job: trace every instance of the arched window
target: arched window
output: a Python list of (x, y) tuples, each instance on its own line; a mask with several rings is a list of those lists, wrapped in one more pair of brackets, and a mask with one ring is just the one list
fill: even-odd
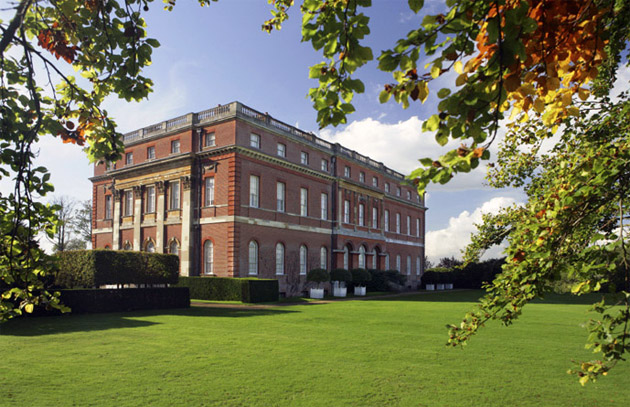
[(366, 264), (366, 251), (365, 246), (361, 245), (359, 249), (359, 253), (358, 264), (359, 268), (365, 268)]
[(409, 275), (411, 274), (411, 256), (407, 256), (407, 261), (406, 274)]
[(349, 267), (349, 251), (348, 246), (344, 246), (343, 253), (343, 268), (347, 270)]
[(104, 248), (105, 250), (109, 250), (112, 248), (108, 245), (105, 245)]
[(378, 269), (378, 253), (375, 249), (372, 259), (372, 269)]
[(285, 249), (283, 244), (279, 242), (276, 246), (276, 274), (279, 275), (283, 275), (285, 266), (284, 265)]
[(203, 269), (204, 274), (210, 275), (213, 274), (213, 242), (210, 240), (206, 240), (203, 247), (204, 265), (204, 271)]
[(398, 255), (396, 257), (396, 270), (400, 272), (401, 270), (401, 257), (402, 256)]
[(418, 275), (418, 277), (421, 273), (421, 260), (419, 256), (416, 259), (416, 275)]
[(249, 244), (248, 268), (249, 275), (254, 275), (258, 274), (258, 244), (252, 240)]
[(169, 245), (169, 253), (172, 254), (179, 256), (179, 242), (178, 244), (177, 240), (173, 239)]
[(146, 252), (150, 253), (154, 253), (155, 251), (155, 245), (152, 240), (149, 240), (146, 244), (145, 248)]
[(299, 251), (299, 266), (300, 274), (302, 275), (306, 275), (307, 273), (307, 248), (305, 245), (301, 245)]
[(324, 246), (322, 246), (320, 250), (320, 267), (325, 270), (327, 269), (327, 248)]
[(390, 259), (389, 254), (386, 254), (385, 257), (385, 270), (389, 270), (390, 268)]

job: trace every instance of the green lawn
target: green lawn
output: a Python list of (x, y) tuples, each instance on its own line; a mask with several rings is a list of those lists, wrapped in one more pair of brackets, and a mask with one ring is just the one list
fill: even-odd
[(514, 327), (488, 326), (464, 350), (445, 348), (445, 324), (458, 321), (480, 292), (452, 292), (312, 305), (305, 304), (262, 309), (194, 308), (183, 310), (19, 319), (0, 326), (0, 405), (31, 406), (302, 406), (627, 406), (630, 402), (630, 363), (620, 365), (607, 377), (583, 388), (566, 372), (573, 358), (591, 358), (583, 348), (586, 332), (578, 325), (586, 319), (587, 305), (565, 302), (558, 295), (527, 307), (521, 320)]

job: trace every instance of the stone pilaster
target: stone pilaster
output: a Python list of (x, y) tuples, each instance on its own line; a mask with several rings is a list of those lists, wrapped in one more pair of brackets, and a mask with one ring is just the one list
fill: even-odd
[(180, 274), (184, 276), (189, 276), (191, 264), (190, 257), (191, 250), (190, 243), (192, 206), (191, 197), (191, 182), (190, 177), (181, 177), (181, 184), (183, 188), (182, 211), (181, 238), (180, 263)]
[(120, 200), (121, 198), (121, 194), (119, 190), (113, 188), (113, 199), (114, 203), (112, 225), (113, 232), (112, 245), (114, 250), (120, 250), (120, 226), (121, 208), (121, 204)]
[(161, 181), (156, 184), (157, 199), (156, 212), (156, 253), (164, 253), (164, 226), (165, 204), (165, 183)]
[(141, 232), (142, 210), (142, 186), (133, 186), (134, 202), (134, 214), (133, 241), (133, 249), (139, 251), (143, 250), (141, 239)]

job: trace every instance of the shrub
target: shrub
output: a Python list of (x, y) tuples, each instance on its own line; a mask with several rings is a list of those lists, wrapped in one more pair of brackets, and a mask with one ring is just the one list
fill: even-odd
[[(89, 313), (120, 312), (142, 310), (180, 308), (186, 308), (190, 306), (190, 298), (188, 288), (170, 287), (168, 288), (146, 288), (124, 289), (65, 289), (59, 290), (61, 302), (70, 308), (72, 314)], [(36, 310), (35, 315), (59, 315), (60, 311), (52, 309), (47, 311), (42, 308)]]
[(337, 269), (333, 269), (330, 274), (330, 277), (331, 281), (336, 281), (348, 283), (352, 281), (352, 273), (346, 269), (338, 268)]
[(80, 250), (76, 251), (65, 251), (60, 254), (59, 269), (55, 276), (54, 286), (68, 288), (89, 288), (112, 284), (173, 284), (177, 283), (179, 271), (179, 260), (177, 255), (141, 252), (104, 250)]
[(371, 269), (367, 271), (371, 274), (371, 279), (366, 284), (367, 290), (372, 291), (394, 291), (399, 286), (403, 286), (406, 281), (406, 277), (396, 270), (392, 270), (384, 271)]
[(319, 268), (317, 269), (313, 269), (308, 272), (307, 277), (307, 281), (318, 283), (318, 284), (330, 281), (330, 274), (327, 270)]
[(352, 282), (353, 282), (355, 286), (364, 286), (367, 282), (371, 280), (371, 274), (366, 269), (358, 268), (357, 269), (353, 269), (351, 270), (352, 278)]
[(406, 276), (402, 274), (397, 270), (387, 270), (386, 272), (385, 270), (385, 275), (388, 282), (397, 285), (404, 286), (406, 282)]
[(236, 278), (208, 277), (180, 277), (177, 286), (190, 288), (190, 297), (194, 299), (222, 301), (239, 301), (251, 303), (277, 301), (279, 297), (279, 290), (278, 281), (274, 279)]
[(429, 269), (424, 273), (421, 280), (421, 284), (426, 287), (426, 284), (432, 284), (453, 283), (455, 288), (464, 288), (477, 289), (481, 288), (484, 283), (492, 281), (497, 274), (501, 272), (501, 268), (504, 262), (504, 259), (492, 259), (481, 262), (469, 264), (462, 269), (457, 268), (451, 269), (440, 267)]

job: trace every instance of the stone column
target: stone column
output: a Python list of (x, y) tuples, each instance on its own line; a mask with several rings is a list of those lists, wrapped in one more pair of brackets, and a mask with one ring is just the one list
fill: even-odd
[(180, 274), (183, 276), (189, 276), (191, 264), (190, 257), (191, 212), (192, 211), (191, 198), (191, 178), (187, 176), (181, 178), (181, 184), (183, 187), (182, 212), (181, 237), (180, 262)]
[(156, 212), (156, 253), (164, 253), (164, 226), (165, 204), (165, 185), (163, 181), (156, 182), (157, 199)]
[(142, 210), (142, 186), (133, 186), (134, 202), (134, 217), (133, 240), (133, 246), (134, 250), (138, 251), (142, 251), (141, 232)]
[(120, 250), (120, 226), (121, 206), (120, 202), (121, 196), (120, 190), (112, 189), (114, 205), (112, 224), (113, 234), (112, 245), (114, 250)]

